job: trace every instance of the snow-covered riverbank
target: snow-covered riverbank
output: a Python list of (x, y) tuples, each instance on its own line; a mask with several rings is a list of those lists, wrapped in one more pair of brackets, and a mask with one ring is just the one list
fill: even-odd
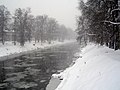
[(6, 42), (5, 45), (0, 44), (0, 58), (3, 57), (4, 57), (17, 54), (18, 55), (20, 53), (26, 52), (34, 50), (47, 48), (53, 46), (60, 45), (72, 42), (75, 42), (73, 40), (69, 41), (67, 40), (63, 42), (61, 42), (55, 41), (50, 44), (46, 43), (43, 43), (41, 46), (41, 43), (37, 43), (35, 44), (34, 42), (28, 43), (30, 42), (25, 43), (25, 45), (23, 47), (21, 46), (17, 43), (17, 45), (13, 45), (13, 43), (11, 42)]
[(52, 75), (57, 77), (63, 79), (59, 85), (56, 89), (57, 90), (120, 90), (120, 50), (116, 51), (115, 51), (104, 46), (100, 46), (92, 44), (89, 44), (88, 46), (82, 49), (82, 53), (79, 55), (81, 56), (80, 58), (76, 60), (75, 64), (71, 67), (66, 69), (66, 70), (58, 75)]

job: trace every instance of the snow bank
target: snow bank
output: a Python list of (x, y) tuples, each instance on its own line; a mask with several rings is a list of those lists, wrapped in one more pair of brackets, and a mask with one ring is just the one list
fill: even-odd
[(40, 49), (41, 48), (42, 49), (47, 47), (56, 46), (54, 45), (59, 45), (67, 43), (73, 42), (73, 40), (69, 41), (65, 40), (67, 41), (61, 42), (55, 41), (50, 44), (46, 43), (43, 43), (41, 46), (41, 43), (37, 43), (31, 42), (32, 43), (26, 42), (24, 46), (22, 48), (17, 42), (17, 45), (13, 45), (13, 43), (11, 42), (6, 42), (5, 45), (0, 44), (0, 57), (11, 55), (16, 54), (23, 52), (34, 50)]
[(82, 56), (81, 58), (77, 59), (74, 65), (58, 75), (53, 75), (56, 76), (59, 78), (61, 78), (62, 82), (60, 84), (56, 89), (57, 90), (120, 90), (120, 50), (116, 51), (115, 51), (104, 46), (100, 46), (92, 44), (89, 44), (88, 46), (83, 49), (81, 54)]

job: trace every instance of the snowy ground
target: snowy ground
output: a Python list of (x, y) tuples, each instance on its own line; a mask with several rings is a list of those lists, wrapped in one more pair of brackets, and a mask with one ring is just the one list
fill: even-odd
[(36, 43), (36, 44), (33, 42), (29, 43), (28, 41), (25, 45), (26, 46), (21, 47), (17, 42), (17, 45), (13, 45), (13, 43), (11, 42), (6, 42), (5, 45), (0, 44), (0, 57), (9, 56), (9, 55), (18, 54), (22, 52), (30, 51), (33, 50), (42, 49), (47, 47), (56, 46), (54, 45), (59, 45), (67, 43), (73, 42), (73, 40), (69, 41), (65, 40), (67, 41), (61, 42), (55, 41), (50, 44), (46, 43), (43, 43), (41, 46), (41, 43)]
[(63, 72), (58, 75), (52, 75), (55, 77), (61, 78), (62, 81), (56, 89), (57, 90), (120, 90), (120, 50), (116, 51), (115, 51), (104, 46), (100, 46), (92, 44), (89, 44), (88, 46), (82, 49), (82, 53), (79, 55), (81, 56), (80, 58), (76, 60), (75, 64), (71, 67), (67, 69)]

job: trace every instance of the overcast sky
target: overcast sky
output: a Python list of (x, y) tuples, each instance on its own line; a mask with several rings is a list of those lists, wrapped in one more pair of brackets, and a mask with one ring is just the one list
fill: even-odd
[(50, 17), (56, 18), (56, 19), (60, 24), (64, 24), (64, 25), (73, 29), (77, 28), (76, 27), (76, 17), (80, 14), (78, 10), (77, 11), (78, 4), (78, 0), (0, 0), (0, 4), (2, 5), (3, 3), (8, 9), (9, 10), (13, 13), (16, 8), (23, 8), (30, 7), (33, 15), (41, 15), (46, 14)]

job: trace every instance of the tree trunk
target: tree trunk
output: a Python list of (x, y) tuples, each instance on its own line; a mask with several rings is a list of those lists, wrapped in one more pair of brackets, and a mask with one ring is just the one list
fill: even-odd
[(2, 25), (1, 32), (1, 39), (3, 46), (4, 44), (4, 40), (5, 42), (4, 37), (4, 33), (5, 35), (4, 29), (4, 25)]
[[(115, 25), (115, 32), (116, 30), (115, 37), (115, 50), (118, 50), (119, 48), (119, 25)], [(118, 9), (118, 0), (115, 0), (115, 6), (116, 4), (115, 9)], [(119, 14), (117, 10), (115, 13), (115, 19), (118, 18), (118, 14)], [(116, 20), (115, 22), (117, 22)]]

